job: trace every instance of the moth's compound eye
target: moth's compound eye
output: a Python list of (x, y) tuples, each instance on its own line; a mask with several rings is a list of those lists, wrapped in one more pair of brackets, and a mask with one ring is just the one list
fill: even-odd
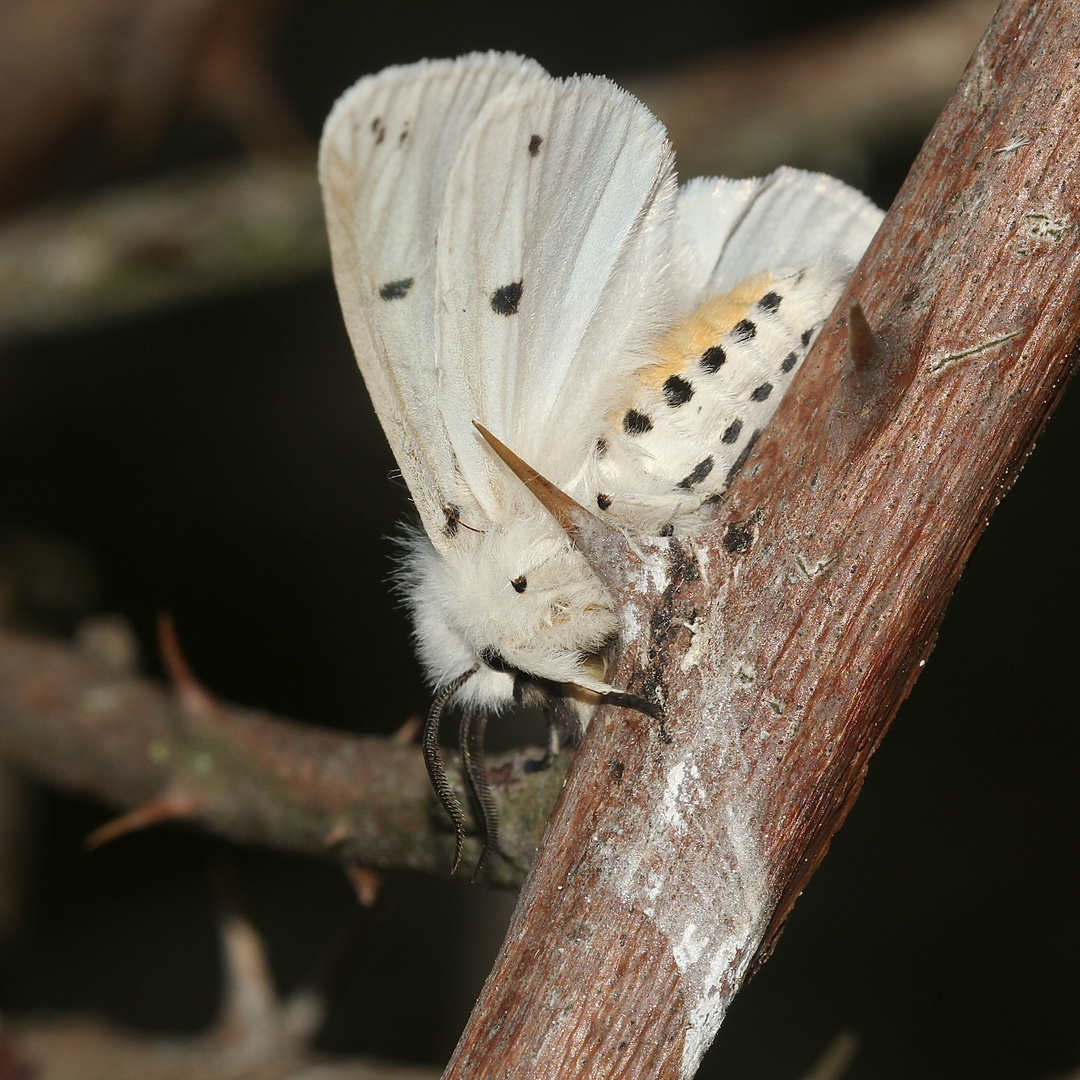
[(521, 593), (525, 592), (528, 584), (526, 576), (523, 573), (511, 581), (511, 583), (516, 592)]

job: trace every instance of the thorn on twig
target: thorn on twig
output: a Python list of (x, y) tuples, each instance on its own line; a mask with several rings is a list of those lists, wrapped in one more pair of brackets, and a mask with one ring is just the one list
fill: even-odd
[(157, 625), (159, 648), (163, 664), (183, 714), (204, 719), (220, 715), (222, 710), (216, 699), (195, 677), (181, 649), (170, 612), (161, 612), (158, 617)]
[(416, 739), (422, 727), (423, 721), (420, 716), (410, 716), (391, 736), (391, 741), (398, 745), (411, 745)]
[(93, 850), (125, 834), (166, 821), (189, 817), (198, 808), (199, 800), (196, 796), (189, 794), (170, 793), (146, 803), (129, 812), (112, 819), (91, 832), (84, 840), (84, 847)]
[(848, 303), (846, 364), (857, 373), (867, 372), (876, 363), (878, 350), (875, 337), (859, 301), (855, 298), (851, 298)]
[(369, 908), (375, 906), (383, 881), (383, 874), (369, 867), (357, 864), (350, 864), (345, 867), (346, 873), (354, 889), (358, 901), (362, 907)]
[(633, 556), (633, 550), (620, 530), (607, 525), (520, 458), (481, 424), (474, 420), (474, 425), (496, 455), (530, 491), (555, 519), (601, 580), (615, 592), (624, 579), (627, 560)]
[(898, 347), (886, 336), (872, 329), (859, 301), (853, 298), (847, 304), (845, 356), (829, 416), (830, 441), (845, 447), (845, 453), (856, 455), (865, 452), (892, 418), (915, 373), (914, 349)]
[(326, 834), (323, 839), (323, 844), (329, 849), (335, 848), (347, 839), (350, 831), (348, 825), (343, 821), (338, 821), (333, 826)]

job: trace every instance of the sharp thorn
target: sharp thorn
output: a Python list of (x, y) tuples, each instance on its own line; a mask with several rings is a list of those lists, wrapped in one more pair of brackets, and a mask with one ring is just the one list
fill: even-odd
[(383, 874), (369, 867), (358, 864), (350, 864), (345, 867), (346, 874), (355, 892), (359, 904), (363, 907), (369, 908), (375, 905), (383, 880)]
[(618, 574), (631, 550), (622, 532), (606, 523), (581, 505), (520, 458), (480, 423), (474, 420), (474, 425), (495, 454), (528, 489), (549, 512), (602, 580), (611, 587), (617, 582)]
[(520, 458), (479, 422), (474, 421), (474, 425), (495, 454), (534, 495), (571, 537), (590, 519), (598, 525), (603, 525), (592, 514)]
[(877, 348), (876, 339), (857, 298), (851, 298), (848, 303), (846, 363), (856, 372), (861, 373), (868, 371), (873, 365), (876, 358)]
[(123, 835), (164, 821), (178, 819), (190, 816), (198, 806), (198, 800), (193, 796), (186, 796), (171, 794), (151, 801), (126, 813), (112, 819), (91, 832), (84, 840), (84, 846), (89, 850), (93, 850)]
[(221, 706), (209, 691), (195, 677), (181, 649), (173, 620), (169, 612), (160, 612), (157, 623), (159, 650), (167, 675), (184, 714), (206, 718), (221, 714)]

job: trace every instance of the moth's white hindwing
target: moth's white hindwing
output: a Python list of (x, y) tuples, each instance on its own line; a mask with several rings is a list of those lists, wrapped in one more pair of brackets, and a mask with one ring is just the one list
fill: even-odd
[(639, 102), (602, 78), (553, 79), (531, 60), (492, 53), (394, 68), (361, 81), (341, 98), (326, 124), (320, 158), (335, 276), (350, 337), (379, 416), (418, 509), (424, 532), (410, 538), (401, 580), (413, 611), (420, 656), (431, 682), (441, 687), (479, 663), (458, 696), (489, 707), (511, 699), (515, 673), (602, 691), (597, 659), (617, 628), (611, 598), (549, 515), (490, 452), (472, 425), (478, 420), (539, 471), (584, 504), (636, 532), (682, 534), (700, 526), (766, 423), (881, 217), (862, 196), (829, 177), (784, 169), (758, 181), (695, 181), (676, 193), (671, 155), (662, 126)]

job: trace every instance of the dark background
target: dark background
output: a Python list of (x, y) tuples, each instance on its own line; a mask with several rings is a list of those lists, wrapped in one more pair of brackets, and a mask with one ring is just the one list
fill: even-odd
[[(0, 524), (39, 529), (79, 542), (94, 555), (103, 587), (102, 608), (127, 614), (141, 635), (148, 670), (157, 671), (152, 629), (157, 611), (170, 609), (194, 671), (221, 696), (327, 726), (388, 733), (426, 705), (403, 615), (388, 592), (389, 540), (407, 500), (357, 374), (328, 276), (116, 325), (7, 347), (0, 359)], [(841, 1029), (861, 1038), (850, 1078), (1038, 1078), (1080, 1067), (1080, 935), (1075, 914), (1077, 813), (1075, 474), (1080, 455), (1080, 397), (1067, 396), (971, 561), (924, 674), (872, 763), (863, 794), (792, 917), (775, 956), (739, 997), (700, 1075), (795, 1080)], [(41, 791), (34, 796), (35, 832), (23, 921), (0, 955), (0, 1010), (95, 1010), (142, 1029), (194, 1032), (211, 1022), (217, 1002), (216, 868), (231, 866), (285, 992), (335, 957), (326, 1047), (438, 1063), (449, 1055), (501, 935), (511, 901), (456, 882), (391, 874), (374, 910), (360, 912), (335, 865), (240, 849), (180, 828), (157, 828), (85, 854), (81, 838), (110, 814), (107, 808)], [(359, 75), (393, 63), (490, 47), (531, 53), (554, 73), (633, 74), (871, 11), (868, 3), (666, 5), (370, 4), (322, 0), (293, 8), (278, 53), (281, 80), (313, 139), (333, 98)], [(233, 150), (226, 132), (181, 122), (157, 155), (160, 166)], [(887, 205), (917, 144), (895, 147), (867, 179), (874, 198)]]

